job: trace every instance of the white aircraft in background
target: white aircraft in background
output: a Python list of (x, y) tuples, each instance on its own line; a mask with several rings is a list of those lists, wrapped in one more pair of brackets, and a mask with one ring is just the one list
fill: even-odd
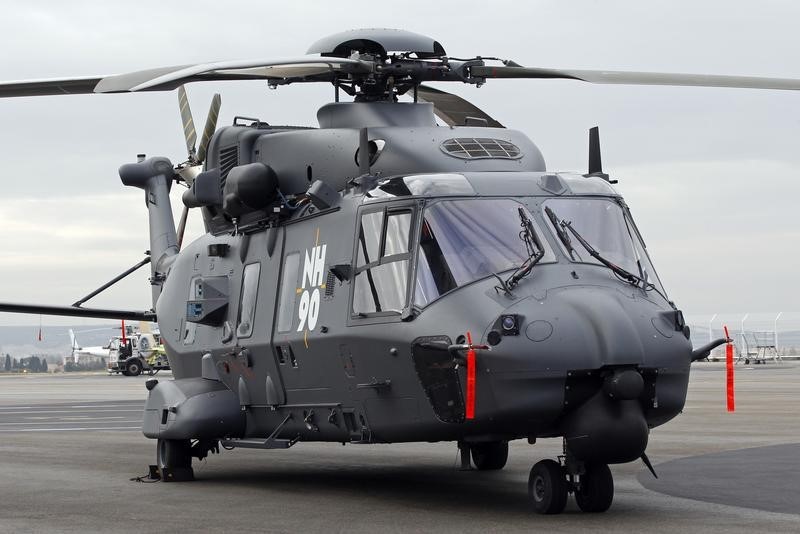
[[(72, 361), (78, 365), (80, 356), (98, 357), (107, 359), (109, 355), (109, 346), (81, 347), (77, 341), (73, 330), (69, 328), (69, 333), (71, 341), (71, 353)], [(66, 356), (65, 358), (65, 365), (66, 363)]]

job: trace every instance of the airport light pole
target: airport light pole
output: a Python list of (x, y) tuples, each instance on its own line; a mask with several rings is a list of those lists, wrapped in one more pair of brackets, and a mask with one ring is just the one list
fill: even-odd
[(713, 323), (718, 314), (715, 313), (711, 318), (709, 322), (709, 342), (713, 342)]
[(742, 350), (746, 345), (746, 341), (744, 331), (744, 327), (746, 319), (749, 317), (749, 313), (747, 313), (742, 317), (741, 322), (740, 336), (741, 338), (741, 348), (739, 349), (740, 355)]
[(778, 321), (781, 316), (783, 312), (779, 312), (775, 318), (774, 321), (774, 342), (776, 353), (778, 350), (778, 331), (777, 327)]

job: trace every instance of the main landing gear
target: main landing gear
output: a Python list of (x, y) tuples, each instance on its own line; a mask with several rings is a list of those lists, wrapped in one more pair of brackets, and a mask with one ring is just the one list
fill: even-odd
[(528, 486), (529, 496), (536, 512), (543, 514), (559, 514), (565, 509), (568, 493), (574, 493), (577, 505), (583, 512), (598, 513), (608, 510), (613, 500), (614, 487), (612, 474), (607, 464), (574, 462), (568, 458), (564, 465), (550, 459), (537, 462), (530, 471)]
[(165, 482), (194, 481), (193, 470), (191, 466), (193, 458), (203, 459), (210, 453), (219, 454), (219, 442), (215, 440), (193, 440), (157, 439), (157, 462), (156, 466), (158, 478)]
[(473, 443), (459, 442), (458, 445), (461, 457), (461, 470), (471, 470), (470, 459), (471, 455), (471, 463), (478, 471), (498, 470), (502, 469), (507, 463), (509, 447), (507, 441), (493, 441)]

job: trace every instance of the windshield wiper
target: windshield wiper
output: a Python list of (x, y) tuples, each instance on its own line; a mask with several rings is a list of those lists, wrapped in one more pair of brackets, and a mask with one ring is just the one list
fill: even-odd
[(545, 255), (544, 248), (532, 222), (525, 212), (524, 207), (519, 207), (518, 212), (521, 222), (522, 231), (518, 234), (525, 244), (528, 257), (504, 282), (499, 276), (495, 275), (500, 281), (502, 289), (507, 293), (511, 292), (525, 276), (529, 275), (533, 268)]
[(554, 228), (557, 235), (566, 248), (571, 260), (575, 260), (575, 251), (571, 243), (571, 240), (565, 230), (561, 227), (558, 219), (550, 207), (545, 207), (544, 209)]
[(566, 235), (565, 229), (569, 231), (592, 257), (611, 270), (616, 275), (631, 284), (638, 287), (640, 286), (644, 289), (648, 289), (648, 287), (654, 287), (653, 284), (615, 264), (605, 258), (580, 235), (573, 227), (571, 222), (558, 219), (550, 208), (546, 207), (548, 215), (556, 227), (560, 226), (562, 232)]

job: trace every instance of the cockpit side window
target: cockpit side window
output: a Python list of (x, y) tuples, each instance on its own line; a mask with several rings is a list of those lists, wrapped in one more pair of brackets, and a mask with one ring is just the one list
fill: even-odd
[(358, 238), (358, 254), (357, 267), (360, 268), (367, 264), (372, 263), (378, 259), (383, 231), (383, 223), (384, 215), (383, 211), (380, 211), (363, 214), (361, 220), (361, 225)]
[(365, 316), (371, 314), (389, 313), (394, 314), (401, 312), (406, 307), (410, 261), (410, 240), (413, 217), (413, 209), (407, 206), (383, 208), (362, 214), (357, 235), (357, 255), (353, 295), (352, 313), (356, 316)]
[[(565, 255), (574, 262), (602, 265), (601, 261), (594, 257), (567, 228), (571, 227), (603, 258), (642, 279), (648, 287), (655, 288), (666, 300), (666, 293), (658, 278), (639, 234), (628, 211), (617, 201), (608, 198), (578, 197), (567, 198), (552, 198), (545, 201), (543, 209), (549, 208), (556, 218), (569, 240), (559, 239), (560, 246)], [(547, 216), (548, 227), (555, 235), (559, 233), (552, 220)]]

